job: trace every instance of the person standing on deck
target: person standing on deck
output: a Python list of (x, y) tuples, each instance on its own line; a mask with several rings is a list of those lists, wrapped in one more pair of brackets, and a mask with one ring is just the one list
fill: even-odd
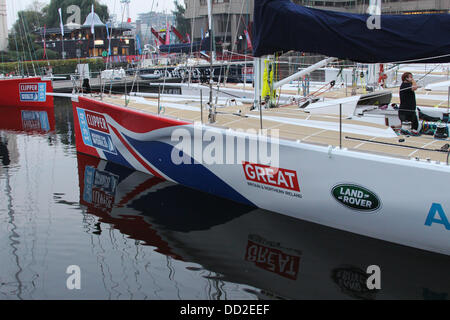
[(401, 122), (406, 121), (410, 121), (411, 123), (412, 134), (418, 134), (418, 120), (416, 112), (416, 102), (415, 91), (419, 88), (416, 82), (413, 77), (412, 73), (406, 71), (402, 76), (402, 83), (400, 87), (400, 97), (399, 118)]

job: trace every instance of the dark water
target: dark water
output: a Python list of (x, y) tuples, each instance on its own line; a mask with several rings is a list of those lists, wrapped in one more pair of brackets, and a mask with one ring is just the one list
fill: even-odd
[[(0, 110), (0, 299), (194, 299), (208, 300), (303, 299), (449, 299), (450, 285), (450, 257), (414, 249), (335, 230), (266, 211), (245, 206), (192, 190), (125, 168), (76, 153), (70, 101), (56, 99), (54, 109), (44, 110), (5, 108)], [(366, 283), (368, 277), (367, 268), (372, 265), (380, 266), (380, 290), (368, 290)], [(68, 289), (66, 280), (73, 275), (66, 273), (68, 266), (78, 265), (80, 273), (80, 289)]]

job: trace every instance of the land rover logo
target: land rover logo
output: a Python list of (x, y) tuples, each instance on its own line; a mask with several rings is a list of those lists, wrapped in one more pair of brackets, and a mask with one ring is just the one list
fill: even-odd
[(368, 212), (377, 210), (380, 206), (380, 201), (376, 194), (365, 188), (357, 185), (349, 184), (341, 184), (333, 187), (332, 192), (333, 197), (339, 202), (345, 206), (355, 210), (366, 211)]

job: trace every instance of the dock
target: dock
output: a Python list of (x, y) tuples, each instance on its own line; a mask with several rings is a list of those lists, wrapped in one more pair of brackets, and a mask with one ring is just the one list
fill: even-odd
[[(109, 92), (117, 94), (126, 92), (135, 91), (154, 93), (158, 93), (158, 87), (160, 87), (162, 92), (160, 93), (171, 94), (181, 94), (181, 88), (169, 85), (174, 82), (169, 79), (165, 81), (152, 80), (151, 82), (148, 80), (143, 80), (138, 77), (130, 76), (122, 79), (112, 79), (90, 78), (89, 83), (92, 91), (100, 92), (102, 87), (104, 92)], [(57, 80), (53, 82), (53, 91), (57, 93), (72, 93), (75, 85), (80, 89), (82, 85), (82, 80)]]

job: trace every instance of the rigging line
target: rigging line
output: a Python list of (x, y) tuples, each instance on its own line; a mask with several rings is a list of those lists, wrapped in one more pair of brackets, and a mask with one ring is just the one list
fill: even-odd
[(36, 72), (36, 70), (34, 64), (34, 59), (36, 59), (36, 54), (35, 54), (33, 59), (32, 48), (34, 52), (34, 49), (32, 45), (32, 42), (30, 33), (25, 23), (26, 18), (25, 14), (23, 14), (22, 21), (26, 42), (29, 50), (30, 57), (33, 69), (35, 76), (37, 75)]
[[(107, 70), (108, 68), (108, 59), (109, 61), (110, 68), (112, 68), (112, 62), (110, 50), (111, 42), (112, 33), (113, 29), (113, 22), (110, 17), (111, 26), (109, 34), (110, 38), (108, 42), (108, 51), (109, 55), (107, 59), (106, 68)], [(114, 1), (113, 12), (117, 11), (116, 10), (116, 8), (117, 0)], [(106, 87), (106, 82), (105, 85)], [(111, 85), (112, 87), (112, 82)]]
[[(138, 65), (135, 71), (135, 75), (133, 80), (132, 85), (130, 92), (133, 92), (134, 86), (135, 83), (137, 78), (137, 74), (139, 73), (141, 66), (142, 63), (138, 63)], [(139, 56), (139, 61), (142, 61), (143, 54), (142, 53), (143, 51), (141, 47), (141, 54)], [(153, 5), (155, 0), (153, 0), (152, 5), (150, 11), (150, 13), (153, 9)], [(139, 90), (139, 85), (138, 87), (138, 92)], [(141, 39), (141, 41), (142, 42), (143, 39)], [(148, 31), (148, 27), (147, 30), (146, 32)], [(148, 34), (144, 34), (146, 35)], [(141, 44), (140, 42), (140, 46)]]
[(23, 42), (22, 29), (20, 22), (20, 16), (21, 15), (17, 14), (18, 18), (18, 22), (17, 20), (19, 31), (19, 38), (21, 43), (22, 41), (22, 52), (23, 58), (22, 56), (23, 62), (23, 69), (24, 67), (27, 71), (27, 75), (30, 76), (30, 72), (28, 69), (28, 63), (25, 63), (25, 62), (27, 59), (25, 51), (25, 46)]
[[(242, 98), (240, 96), (232, 94), (228, 92), (224, 91), (219, 91), (219, 88), (215, 89), (214, 87), (213, 90), (214, 90), (221, 93), (228, 95), (232, 97), (238, 98)], [(206, 85), (202, 84), (199, 85), (202, 86), (206, 87)], [(209, 90), (209, 85), (208, 88)]]
[[(195, 22), (194, 15), (193, 13), (191, 21), (191, 37), (190, 42), (191, 40), (190, 53), (190, 57), (194, 56), (193, 55), (193, 44), (195, 37), (194, 38), (195, 25), (194, 20)], [(188, 84), (190, 84), (191, 80), (192, 68), (193, 66), (191, 65), (189, 70), (188, 77)], [(194, 5), (193, 9), (194, 14), (196, 12), (196, 2), (198, 1), (194, 1)]]
[[(450, 55), (450, 54), (443, 54), (445, 55), (434, 56), (422, 58), (419, 58), (410, 60), (398, 61), (389, 62), (385, 62), (383, 63), (399, 64), (403, 64), (411, 62), (417, 62), (429, 60), (442, 58), (449, 57)], [(433, 62), (429, 62), (427, 63), (431, 63)]]
[[(129, 99), (127, 99), (127, 79), (125, 75), (125, 79), (124, 92), (125, 106), (127, 106), (129, 102)], [(123, 23), (125, 11), (125, 3), (121, 8), (122, 12), (121, 23), (120, 27), (123, 27)]]
[[(225, 31), (223, 38), (223, 43), (226, 43), (226, 36), (228, 32), (229, 23), (230, 19), (231, 5), (229, 5), (228, 10), (227, 17), (227, 21)], [(222, 52), (222, 67), (220, 68), (219, 79), (218, 77), (217, 87), (219, 88), (220, 81), (222, 74), (224, 61), (226, 61), (223, 58), (223, 49)], [(224, 78), (224, 85), (226, 85), (226, 81), (227, 79), (225, 76)]]
[(367, 142), (372, 143), (387, 145), (400, 147), (414, 149), (419, 150), (430, 151), (446, 153), (448, 152), (448, 150), (440, 149), (434, 149), (419, 147), (408, 145), (403, 145), (392, 143), (383, 142), (379, 141), (376, 141), (365, 139), (353, 137), (345, 136), (345, 139), (352, 140)]
[[(368, 97), (364, 98), (362, 98), (358, 101), (363, 101), (368, 100), (379, 97), (383, 96), (387, 93), (383, 92), (385, 93), (380, 93), (376, 95), (372, 95)], [(443, 64), (439, 64), (436, 66), (420, 78), (416, 81), (418, 82), (425, 78), (426, 76), (432, 72), (438, 67)], [(408, 88), (404, 88), (399, 90), (399, 92), (410, 89), (409, 86)], [(328, 85), (327, 83), (326, 85)]]
[[(110, 17), (111, 27), (110, 32), (109, 34), (110, 38), (108, 42), (108, 53), (106, 65), (106, 69), (108, 69), (108, 62), (109, 60), (109, 65), (111, 69), (113, 69), (113, 65), (110, 51), (111, 43), (111, 39), (112, 35), (113, 27), (114, 24), (112, 19)], [(112, 85), (112, 76), (110, 76), (110, 82), (109, 95), (111, 95)], [(113, 11), (115, 15), (116, 9), (117, 0), (115, 0), (114, 2)], [(106, 88), (106, 83), (107, 81), (105, 79), (105, 86)], [(114, 70), (113, 73), (114, 75)]]
[(139, 65), (137, 69), (136, 67), (135, 73), (132, 84), (130, 91), (130, 93), (133, 92), (135, 82), (136, 82), (138, 71), (139, 73), (140, 68)]
[[(237, 38), (237, 34), (239, 31), (241, 20), (242, 19), (238, 19), (238, 24), (236, 30), (236, 36), (234, 41), (232, 36), (232, 50), (230, 51), (234, 51), (236, 39)], [(246, 1), (242, 1), (241, 11), (239, 16), (241, 17), (243, 13), (243, 10), (245, 2)], [(228, 77), (229, 71), (229, 65), (226, 72), (225, 79), (229, 78)], [(232, 58), (232, 54), (230, 57), (230, 62)], [(225, 81), (226, 83), (226, 80)]]
[[(167, 76), (168, 63), (166, 63), (164, 70), (163, 84), (161, 93), (165, 92), (164, 91), (165, 86), (166, 82)], [(169, 49), (167, 55), (167, 56), (170, 61), (170, 56), (171, 52), (170, 51), (171, 49), (170, 44), (170, 40), (169, 43)], [(166, 18), (166, 29), (167, 29), (167, 10), (164, 11)], [(166, 30), (166, 34), (167, 34), (167, 30)], [(158, 111), (159, 113), (159, 110)]]
[[(18, 25), (17, 22), (14, 25), (17, 27), (13, 27), (14, 33), (14, 37), (16, 46), (16, 50), (18, 63), (18, 72), (20, 72), (20, 52), (18, 46), (17, 35), (17, 31), (19, 31), (19, 37), (20, 35), (20, 22)], [(23, 77), (25, 73), (25, 63), (23, 60), (22, 65), (22, 71), (21, 73)], [(15, 11), (14, 4), (14, 0), (12, 3), (12, 9), (14, 13)], [(27, 74), (28, 72), (28, 67), (27, 69)]]
[[(37, 9), (39, 8), (35, 8), (35, 14), (37, 23), (39, 27), (40, 35), (42, 37), (41, 31), (42, 32), (39, 18)], [(48, 66), (50, 66), (50, 62), (49, 61), (47, 53), (45, 56), (47, 63)], [(45, 40), (44, 42), (44, 46), (46, 44)], [(43, 49), (46, 50), (46, 48)], [(36, 57), (37, 59), (37, 56)]]
[[(27, 30), (27, 34), (29, 35), (29, 39), (31, 44), (31, 49), (32, 47), (34, 53), (34, 57), (37, 61), (37, 58), (36, 51), (33, 45), (33, 41), (31, 37), (31, 33), (30, 30)], [(37, 19), (37, 23), (40, 29), (40, 23), (38, 17)], [(26, 19), (25, 15), (24, 18)]]
[[(144, 44), (146, 38), (150, 35), (150, 31), (149, 31), (151, 27), (150, 24), (147, 24), (147, 29), (146, 27), (145, 33), (142, 38), (141, 40)], [(153, 8), (155, 0), (153, 0), (152, 3), (150, 10), (150, 12), (153, 12)], [(142, 64), (142, 59), (140, 64), (141, 66)]]
[[(446, 54), (444, 55), (434, 56), (422, 58), (413, 59), (411, 60), (397, 61), (387, 62), (383, 62), (383, 64), (404, 64), (409, 63), (418, 62), (426, 60), (436, 59), (448, 57), (450, 56), (450, 54)], [(366, 63), (354, 62), (357, 64), (362, 64), (364, 65), (369, 64), (373, 64), (371, 63)], [(245, 55), (235, 52), (232, 53), (243, 56)], [(307, 56), (310, 57), (320, 57), (320, 55), (318, 56)], [(345, 65), (350, 67), (354, 65)], [(251, 57), (254, 58), (251, 56), (247, 55), (247, 57)], [(299, 63), (291, 63), (294, 64), (301, 64)], [(428, 62), (431, 64), (432, 64), (432, 62)], [(344, 60), (346, 59), (341, 59)]]
[[(36, 70), (34, 67), (33, 57), (31, 55), (31, 50), (29, 45), (28, 40), (27, 34), (25, 30), (25, 25), (23, 21), (23, 14), (21, 19), (19, 14), (19, 26), (21, 21), (22, 22), (21, 26), (23, 31), (23, 35), (25, 38), (25, 42), (27, 47), (28, 45), (28, 50), (30, 55), (31, 65), (33, 68), (34, 75), (36, 75)], [(25, 53), (26, 48), (24, 43), (23, 41), (23, 37), (21, 37), (22, 41), (23, 51), (25, 59), (26, 60), (28, 60), (26, 56), (26, 51)]]
[(442, 64), (439, 64), (437, 65), (432, 69), (420, 78), (419, 77), (419, 81), (418, 79), (417, 82), (422, 80), (424, 78), (429, 74), (439, 67), (440, 66), (442, 66)]
[[(19, 20), (19, 26), (21, 21), (22, 25), (23, 31), (23, 34), (25, 38), (26, 45), (28, 46), (29, 55), (31, 62), (34, 74), (36, 77), (36, 71), (34, 65), (33, 59), (31, 51), (31, 47), (29, 43), (28, 38), (27, 32), (24, 21), (25, 19), (25, 10), (22, 10), (22, 15), (18, 14)], [(24, 55), (26, 50), (25, 45), (23, 45)]]
[(250, 55), (246, 55), (238, 52), (228, 51), (228, 50), (226, 51), (234, 55), (238, 55), (244, 57), (250, 58), (254, 58), (254, 57)]
[[(219, 89), (220, 89), (220, 85), (222, 74), (224, 68), (223, 68), (225, 60), (223, 58), (223, 50), (222, 53), (222, 63), (219, 69), (220, 70), (217, 83), (216, 100), (216, 105), (217, 103), (218, 97), (220, 92)], [(227, 24), (223, 38), (223, 42), (227, 41), (226, 40), (226, 35), (228, 31), (229, 22), (230, 18), (231, 4), (228, 8)], [(226, 85), (227, 79), (227, 72), (224, 77), (224, 86)], [(210, 76), (212, 80), (213, 78), (212, 73)], [(229, 68), (229, 62), (227, 67)], [(212, 60), (212, 56), (211, 54), (211, 58)]]

